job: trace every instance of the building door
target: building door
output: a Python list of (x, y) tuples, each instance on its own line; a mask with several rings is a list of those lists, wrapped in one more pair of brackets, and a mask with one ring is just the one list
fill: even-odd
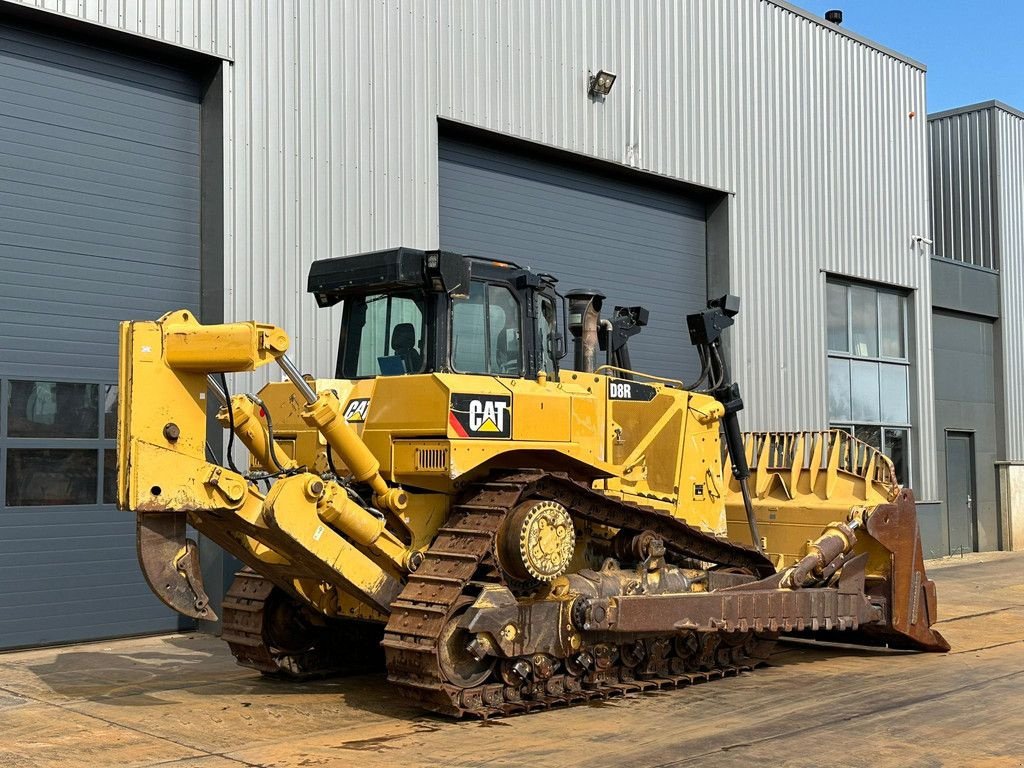
[(629, 343), (634, 370), (691, 382), (699, 375), (699, 361), (686, 335), (686, 315), (704, 308), (707, 300), (706, 203), (658, 179), (623, 175), (612, 166), (584, 165), (579, 159), (442, 134), (439, 146), (439, 232), (442, 249), (505, 260), (559, 277), (559, 290), (594, 288), (608, 296), (602, 313), (606, 318), (616, 306), (642, 305), (650, 311), (650, 324)]
[(194, 77), (161, 62), (105, 48), (102, 44), (0, 22), (0, 649), (178, 629), (180, 619), (153, 595), (143, 579), (136, 556), (134, 515), (115, 509), (118, 321), (154, 318), (172, 309), (198, 309), (200, 294), (200, 86)]
[(976, 492), (974, 476), (975, 472), (974, 435), (970, 432), (948, 431), (946, 435), (946, 463), (947, 501), (950, 553), (977, 551), (975, 502)]

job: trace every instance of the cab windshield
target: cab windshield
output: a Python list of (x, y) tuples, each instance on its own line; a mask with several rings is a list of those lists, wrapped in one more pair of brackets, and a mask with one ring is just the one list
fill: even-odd
[(424, 344), (425, 316), (423, 295), (414, 293), (381, 293), (346, 300), (346, 325), (342, 336), (343, 347), (338, 374), (341, 378), (364, 378), (382, 375), (398, 375), (421, 372), (424, 367)]

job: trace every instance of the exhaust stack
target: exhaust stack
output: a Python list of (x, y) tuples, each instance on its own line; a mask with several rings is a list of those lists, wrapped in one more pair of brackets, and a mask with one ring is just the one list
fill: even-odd
[(599, 336), (600, 312), (605, 295), (595, 290), (577, 289), (566, 294), (569, 304), (569, 313), (568, 324), (575, 343), (574, 368), (580, 372), (593, 372), (596, 367), (596, 359), (599, 346)]

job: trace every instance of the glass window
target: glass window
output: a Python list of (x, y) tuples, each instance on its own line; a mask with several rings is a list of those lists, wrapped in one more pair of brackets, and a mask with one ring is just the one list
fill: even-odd
[(104, 399), (104, 436), (107, 438), (117, 438), (118, 403), (118, 385), (106, 385)]
[(5, 502), (7, 506), (49, 506), (95, 504), (97, 500), (98, 450), (36, 449), (8, 448)]
[(849, 332), (848, 321), (849, 317), (848, 288), (845, 284), (827, 283), (827, 321), (828, 349), (832, 351), (849, 352)]
[(885, 423), (894, 424), (904, 424), (909, 423), (908, 367), (904, 365), (879, 363), (879, 384), (880, 420)]
[(521, 353), (519, 311), (517, 301), (510, 290), (502, 286), (488, 285), (487, 289), (488, 299), (488, 320), (490, 344), (489, 365), (490, 372), (508, 376), (518, 376), (521, 372)]
[(376, 294), (348, 300), (346, 346), (343, 352), (341, 375), (346, 378), (362, 378), (380, 375), (396, 375), (421, 372), (424, 366), (424, 302), (422, 296), (410, 294)]
[(117, 450), (106, 449), (103, 453), (103, 503), (108, 504), (115, 504), (117, 501)]
[(519, 305), (511, 291), (503, 286), (473, 282), (468, 298), (454, 301), (453, 310), (452, 333), (452, 364), (457, 371), (469, 373), (486, 373), (508, 376), (519, 376), (522, 372)]
[(7, 433), (9, 437), (94, 438), (99, 437), (98, 406), (98, 384), (37, 381), (11, 381)]
[(828, 362), (829, 390), (829, 415), (831, 420), (849, 420), (851, 416), (850, 360), (841, 358), (830, 358)]
[(469, 296), (465, 299), (455, 300), (453, 308), (452, 350), (452, 364), (457, 371), (488, 373), (486, 346), (486, 335), (483, 331), (485, 327), (486, 307), (486, 285), (479, 282), (472, 282)]
[(893, 462), (898, 482), (905, 484), (909, 483), (908, 430), (904, 429), (884, 428), (883, 433), (883, 451)]
[(904, 336), (904, 297), (889, 292), (879, 292), (878, 300), (879, 355), (883, 357), (904, 359), (906, 355)]
[(830, 423), (835, 428), (845, 429), (860, 440), (880, 450), (894, 462), (900, 483), (909, 482), (909, 445), (910, 431), (908, 343), (906, 320), (906, 297), (893, 290), (838, 281), (828, 281), (827, 288), (828, 385)]
[(851, 362), (851, 418), (855, 421), (878, 422), (880, 417), (879, 404), (878, 363), (855, 360)]
[(852, 330), (852, 354), (862, 357), (878, 357), (878, 335), (877, 322), (878, 318), (877, 301), (877, 291), (872, 288), (861, 286), (849, 286), (851, 308)]
[(541, 368), (551, 374), (555, 371), (554, 357), (556, 353), (554, 337), (558, 331), (556, 310), (553, 300), (549, 297), (538, 293), (535, 298), (536, 304), (536, 315), (538, 319), (538, 327)]

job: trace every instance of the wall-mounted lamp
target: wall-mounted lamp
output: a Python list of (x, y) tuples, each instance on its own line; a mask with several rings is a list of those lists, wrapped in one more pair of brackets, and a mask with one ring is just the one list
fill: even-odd
[(838, 26), (842, 24), (844, 19), (843, 11), (838, 9), (835, 9), (826, 11), (825, 16), (825, 20)]
[(588, 91), (588, 95), (592, 97), (604, 97), (609, 94), (617, 77), (615, 74), (600, 69), (596, 74), (591, 73), (589, 78)]

